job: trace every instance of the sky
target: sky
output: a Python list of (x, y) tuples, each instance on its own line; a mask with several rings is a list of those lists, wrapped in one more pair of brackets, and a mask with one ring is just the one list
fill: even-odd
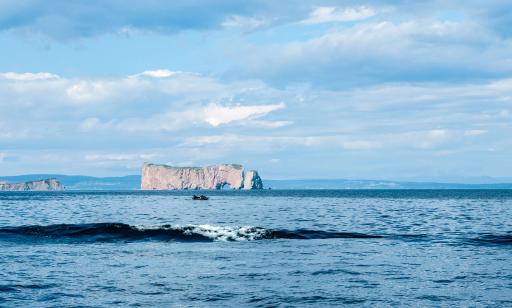
[(109, 176), (139, 174), (143, 162), (163, 163), (178, 166), (200, 166), (221, 163), (241, 163), (248, 169), (257, 169), (263, 178), (281, 179), (328, 178), (364, 178), (379, 179), (460, 176), (508, 177), (512, 173), (512, 3), (506, 0), (400, 1), (332, 1), (310, 0), (297, 1), (179, 0), (172, 1), (92, 0), (88, 1), (0, 0), (0, 175), (51, 173)]

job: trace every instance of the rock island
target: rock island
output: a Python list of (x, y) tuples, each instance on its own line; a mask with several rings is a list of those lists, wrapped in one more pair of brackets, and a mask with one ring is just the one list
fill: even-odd
[(223, 164), (204, 167), (175, 167), (166, 165), (158, 164), (145, 163), (142, 168), (141, 187), (142, 190), (168, 190), (191, 189), (220, 189), (228, 187), (232, 189), (263, 189), (263, 183), (256, 170), (243, 171), (243, 166), (236, 164)]
[(0, 191), (59, 191), (64, 190), (64, 186), (56, 179), (46, 179), (44, 180), (32, 181), (20, 183), (14, 183), (0, 182)]

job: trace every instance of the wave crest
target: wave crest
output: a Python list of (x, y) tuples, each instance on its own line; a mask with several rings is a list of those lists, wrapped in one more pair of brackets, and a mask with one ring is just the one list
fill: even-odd
[(318, 239), (341, 238), (378, 238), (383, 237), (358, 233), (325, 231), (300, 229), (296, 230), (275, 230), (249, 226), (237, 226), (233, 227), (227, 226), (195, 225), (180, 226), (164, 225), (155, 227), (133, 226), (122, 223), (93, 223), (91, 224), (60, 224), (44, 226), (25, 226), (0, 228), (0, 240), (8, 240), (29, 241), (40, 240), (82, 242), (101, 242), (124, 241), (156, 240), (169, 241), (248, 241), (270, 239)]

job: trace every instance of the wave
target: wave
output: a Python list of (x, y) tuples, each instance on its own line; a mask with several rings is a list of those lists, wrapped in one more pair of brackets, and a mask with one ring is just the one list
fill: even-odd
[(474, 238), (470, 239), (469, 243), (473, 244), (480, 245), (512, 245), (512, 234), (482, 234), (481, 236)]
[(136, 241), (149, 240), (195, 242), (222, 241), (247, 241), (271, 239), (315, 239), (348, 238), (360, 239), (369, 238), (379, 238), (383, 236), (346, 232), (335, 232), (303, 229), (293, 230), (275, 230), (249, 226), (236, 227), (203, 225), (194, 225), (180, 226), (164, 225), (155, 227), (133, 226), (122, 223), (92, 223), (90, 224), (60, 224), (44, 226), (35, 225), (31, 226), (8, 227), (0, 228), (0, 240), (31, 241), (37, 240), (44, 241), (99, 242), (130, 241)]
[(482, 246), (512, 245), (512, 234), (497, 234), (483, 233), (476, 237), (467, 238), (461, 237), (431, 236), (424, 234), (393, 234), (377, 235), (353, 232), (344, 232), (304, 229), (288, 230), (282, 229), (278, 230), (251, 226), (223, 226), (201, 225), (174, 226), (169, 224), (158, 226), (135, 226), (122, 223), (92, 223), (88, 224), (59, 224), (42, 226), (40, 225), (9, 227), (0, 228), (0, 241), (10, 241), (31, 243), (48, 241), (53, 242), (70, 242), (74, 243), (131, 241), (164, 241), (187, 242), (236, 241), (247, 241), (281, 239), (305, 240), (320, 239), (379, 239), (383, 238), (411, 242), (438, 241), (456, 243), (461, 241), (466, 244)]

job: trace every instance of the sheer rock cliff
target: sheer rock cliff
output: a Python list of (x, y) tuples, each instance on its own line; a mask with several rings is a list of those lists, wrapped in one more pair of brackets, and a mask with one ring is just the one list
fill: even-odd
[(261, 179), (256, 171), (252, 170), (245, 173), (241, 165), (233, 164), (223, 164), (204, 167), (175, 167), (164, 165), (145, 163), (142, 168), (141, 187), (142, 190), (167, 190), (190, 189), (219, 189), (226, 188), (227, 184), (232, 189), (262, 189), (263, 185)]

